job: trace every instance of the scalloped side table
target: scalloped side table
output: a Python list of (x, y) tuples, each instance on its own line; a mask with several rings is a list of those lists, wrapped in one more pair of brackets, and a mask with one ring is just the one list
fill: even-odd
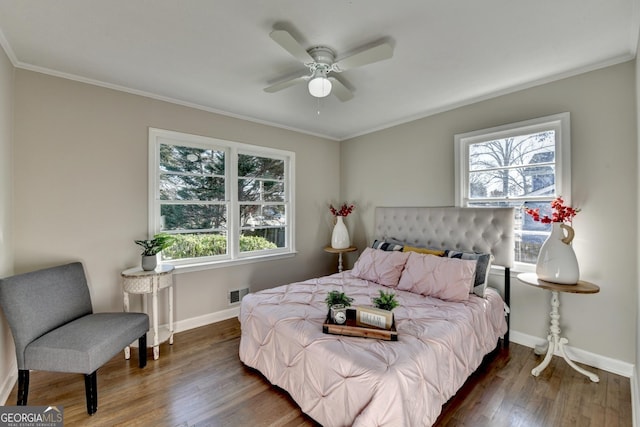
[[(169, 344), (173, 344), (173, 334), (174, 330), (173, 319), (173, 276), (174, 266), (165, 264), (161, 264), (154, 270), (146, 271), (139, 267), (132, 268), (121, 272), (122, 280), (124, 309), (125, 313), (129, 311), (129, 294), (152, 295), (152, 322), (153, 340), (147, 340), (152, 343), (154, 360), (159, 359), (159, 344), (168, 340)], [(158, 290), (167, 289), (169, 298), (168, 311), (169, 319), (169, 323), (166, 329), (159, 330), (158, 321)], [(130, 346), (125, 347), (125, 358), (130, 359)], [(146, 302), (146, 297), (143, 302), (145, 312), (147, 311)]]

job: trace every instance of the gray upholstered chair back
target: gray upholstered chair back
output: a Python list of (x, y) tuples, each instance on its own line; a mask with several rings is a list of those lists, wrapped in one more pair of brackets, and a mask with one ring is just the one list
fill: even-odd
[(77, 262), (69, 264), (15, 276), (0, 280), (0, 303), (12, 331), (15, 343), (18, 368), (24, 370), (24, 348), (35, 339), (60, 326), (78, 318), (92, 313), (91, 299), (82, 264)]

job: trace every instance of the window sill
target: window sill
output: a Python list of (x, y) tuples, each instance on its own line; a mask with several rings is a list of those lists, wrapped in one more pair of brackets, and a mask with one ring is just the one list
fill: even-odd
[[(174, 274), (180, 274), (219, 268), (230, 267), (240, 265), (266, 261), (272, 261), (282, 259), (291, 258), (295, 256), (298, 252), (290, 252), (286, 253), (283, 253), (250, 257), (243, 258), (232, 260), (215, 261), (175, 265)], [(161, 263), (172, 265), (169, 261)]]

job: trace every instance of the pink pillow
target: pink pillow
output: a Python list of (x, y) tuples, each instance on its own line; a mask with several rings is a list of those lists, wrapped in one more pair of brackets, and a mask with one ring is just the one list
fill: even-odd
[(385, 251), (367, 247), (361, 254), (355, 263), (351, 273), (356, 277), (390, 287), (397, 287), (401, 275), (406, 262), (410, 253), (395, 251)]
[(423, 295), (435, 297), (450, 301), (464, 301), (469, 299), (469, 290), (475, 281), (476, 260), (465, 260), (454, 258), (441, 257), (433, 255), (411, 252), (396, 289), (404, 290)]

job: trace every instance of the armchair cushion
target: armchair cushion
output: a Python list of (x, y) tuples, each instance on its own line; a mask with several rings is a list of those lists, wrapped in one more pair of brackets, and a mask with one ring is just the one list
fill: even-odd
[(143, 313), (98, 313), (81, 317), (62, 326), (37, 339), (28, 345), (25, 350), (25, 366), (33, 370), (51, 371), (90, 374), (95, 371), (133, 341), (147, 332), (149, 328), (148, 316)]

